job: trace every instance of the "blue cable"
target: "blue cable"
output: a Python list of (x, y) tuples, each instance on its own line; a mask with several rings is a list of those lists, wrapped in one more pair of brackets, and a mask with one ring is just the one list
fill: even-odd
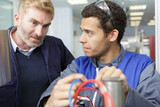
[(76, 79), (78, 80), (74, 80), (71, 84), (70, 88), (69, 89), (69, 101), (70, 107), (73, 107), (71, 94), (72, 88), (75, 83), (81, 81), (81, 79)]

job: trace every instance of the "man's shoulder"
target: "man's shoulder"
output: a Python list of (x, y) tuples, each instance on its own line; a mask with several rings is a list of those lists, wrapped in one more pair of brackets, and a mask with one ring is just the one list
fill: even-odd
[(81, 56), (75, 59), (78, 60), (87, 60), (91, 58), (87, 56)]
[(90, 62), (90, 57), (85, 56), (81, 56), (75, 59), (76, 64), (77, 63), (83, 63), (83, 64), (88, 62), (89, 60)]
[(61, 39), (53, 36), (46, 35), (46, 37), (44, 39), (44, 43), (50, 44), (54, 45), (52, 44), (62, 45), (63, 43)]
[(46, 36), (44, 40), (51, 41), (55, 40), (56, 41), (61, 41), (61, 39), (53, 36), (47, 35)]
[(144, 54), (137, 53), (128, 51), (125, 51), (125, 56), (132, 58), (134, 58), (136, 60), (140, 59), (138, 60), (144, 60), (144, 61), (148, 60), (149, 61), (153, 61), (150, 57)]

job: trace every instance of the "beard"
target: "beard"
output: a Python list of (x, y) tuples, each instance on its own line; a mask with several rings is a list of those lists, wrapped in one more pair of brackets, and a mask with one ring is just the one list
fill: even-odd
[[(21, 24), (21, 26), (20, 25), (18, 29), (17, 27), (17, 31), (19, 39), (21, 39), (22, 43), (26, 46), (30, 47), (30, 48), (34, 47), (38, 47), (41, 43), (42, 44), (43, 41), (45, 36), (37, 37), (39, 36), (34, 33), (33, 34), (29, 32), (31, 31), (27, 31), (26, 28), (25, 30)], [(37, 41), (34, 40), (35, 38), (36, 40)]]

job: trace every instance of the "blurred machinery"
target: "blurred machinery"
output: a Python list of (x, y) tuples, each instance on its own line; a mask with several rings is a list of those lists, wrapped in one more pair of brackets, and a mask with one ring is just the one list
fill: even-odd
[(0, 87), (7, 83), (12, 79), (11, 64), (11, 60), (10, 56), (11, 58), (10, 51), (10, 44), (8, 36), (8, 30), (0, 30)]

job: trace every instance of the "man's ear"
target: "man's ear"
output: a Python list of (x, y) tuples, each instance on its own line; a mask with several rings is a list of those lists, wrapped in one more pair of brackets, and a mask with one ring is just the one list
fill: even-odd
[(18, 26), (20, 22), (20, 17), (19, 13), (16, 13), (14, 16), (15, 25)]
[(117, 29), (113, 29), (109, 36), (110, 37), (110, 41), (112, 41), (112, 42), (117, 40), (119, 32)]

